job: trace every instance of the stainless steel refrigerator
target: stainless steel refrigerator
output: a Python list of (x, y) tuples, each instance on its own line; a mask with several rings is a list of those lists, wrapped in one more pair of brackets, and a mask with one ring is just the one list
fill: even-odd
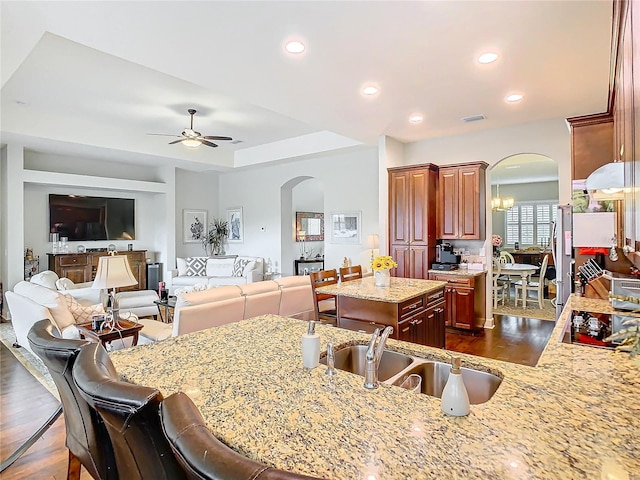
[(573, 285), (573, 268), (574, 262), (573, 258), (572, 225), (572, 206), (568, 204), (566, 205), (558, 205), (556, 220), (553, 227), (554, 248), (552, 250), (554, 262), (556, 270), (556, 319), (558, 319), (572, 291)]

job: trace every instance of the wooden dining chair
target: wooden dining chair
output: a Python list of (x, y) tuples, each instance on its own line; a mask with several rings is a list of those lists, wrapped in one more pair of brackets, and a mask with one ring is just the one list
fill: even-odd
[[(526, 297), (526, 302), (533, 301), (537, 301), (540, 309), (543, 309), (544, 291), (544, 285), (547, 267), (548, 267), (549, 254), (545, 254), (539, 273), (539, 280), (535, 281), (527, 282), (526, 289), (527, 296)], [(515, 283), (515, 289), (516, 305), (517, 307), (519, 297), (522, 300), (522, 294), (523, 284), (521, 280)], [(528, 294), (530, 291), (537, 292), (537, 298), (528, 298)]]
[(310, 273), (311, 282), (314, 290), (314, 300), (316, 304), (316, 310), (318, 314), (318, 317), (321, 321), (327, 318), (331, 319), (330, 323), (334, 324), (337, 317), (337, 311), (336, 296), (322, 293), (316, 293), (315, 290), (317, 287), (334, 284), (338, 283), (338, 275), (336, 269), (329, 270), (324, 270)]
[(356, 266), (342, 267), (339, 269), (340, 281), (343, 282), (351, 280), (358, 279), (362, 278), (362, 265), (354, 265)]

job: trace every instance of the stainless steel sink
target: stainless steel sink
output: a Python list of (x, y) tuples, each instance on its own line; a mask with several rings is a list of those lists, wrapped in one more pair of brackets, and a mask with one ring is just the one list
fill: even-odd
[[(409, 375), (416, 374), (422, 378), (420, 392), (427, 395), (440, 398), (450, 372), (451, 365), (447, 363), (428, 360), (400, 353), (384, 350), (379, 367), (378, 377), (380, 382), (398, 386), (404, 382)], [(499, 377), (489, 373), (464, 367), (461, 367), (462, 376), (471, 404), (479, 404), (487, 402), (495, 393), (503, 380)], [(336, 350), (334, 356), (334, 364), (336, 369), (356, 374), (364, 377), (365, 370), (367, 345), (355, 345)], [(326, 365), (326, 357), (319, 362)]]
[[(393, 381), (392, 385), (400, 385), (410, 374), (417, 374), (422, 378), (421, 387), (421, 393), (440, 398), (445, 385), (449, 376), (451, 365), (446, 363), (436, 362), (424, 361), (414, 365), (409, 369), (402, 371), (402, 375)], [(462, 367), (461, 370), (462, 376), (469, 398), (470, 404), (479, 404), (484, 403), (490, 399), (501, 384), (502, 379), (495, 375), (489, 373)]]
[[(337, 369), (357, 374), (363, 376), (365, 371), (367, 345), (354, 345), (336, 351), (334, 355), (334, 365)], [(379, 381), (385, 381), (402, 371), (413, 363), (413, 358), (410, 356), (386, 350), (384, 350), (379, 366), (378, 377)], [(326, 365), (326, 357), (320, 361)]]

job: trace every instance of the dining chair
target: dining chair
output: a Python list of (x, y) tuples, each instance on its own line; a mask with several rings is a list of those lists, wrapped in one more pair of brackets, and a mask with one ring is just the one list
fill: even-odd
[(338, 283), (338, 275), (336, 269), (329, 270), (324, 270), (310, 273), (311, 282), (314, 290), (314, 299), (318, 316), (322, 321), (322, 317), (328, 318), (333, 323), (337, 317), (337, 311), (336, 296), (322, 293), (316, 293), (315, 290), (317, 287), (334, 284)]
[(506, 282), (501, 279), (501, 264), (498, 259), (494, 259), (493, 264), (492, 282), (493, 298), (493, 309), (497, 308), (499, 300), (504, 307), (505, 304), (505, 296), (509, 296), (509, 288), (510, 284), (508, 280)]
[(72, 372), (80, 351), (91, 342), (87, 340), (64, 339), (59, 336), (57, 328), (46, 318), (37, 322), (33, 325), (27, 335), (31, 349), (42, 361), (47, 368), (57, 388), (62, 405), (66, 431), (66, 445), (69, 451), (67, 479), (80, 479), (81, 470), (80, 463), (94, 479), (118, 479), (118, 474), (112, 445), (105, 426), (100, 416), (81, 396), (73, 380)]
[(160, 405), (160, 418), (163, 431), (176, 459), (182, 467), (187, 479), (194, 480), (321, 480), (316, 477), (311, 477), (281, 470), (252, 460), (234, 451), (213, 435), (206, 425), (202, 416), (196, 406), (184, 392), (177, 392), (164, 399)]
[(351, 280), (358, 279), (362, 278), (362, 265), (354, 265), (356, 266), (342, 267), (339, 270), (340, 281), (343, 282)]
[(163, 397), (158, 389), (135, 385), (121, 380), (104, 347), (97, 342), (84, 346), (78, 355), (73, 371), (73, 378), (80, 394), (99, 414), (105, 425), (114, 450), (115, 459), (118, 471), (124, 473), (119, 477), (131, 480), (179, 480), (185, 478), (184, 471), (175, 458), (162, 429), (159, 413), (159, 407)]
[(501, 263), (516, 263), (512, 254), (506, 251), (500, 251), (499, 255), (499, 259)]
[[(527, 282), (526, 289), (526, 302), (535, 301), (537, 300), (539, 306), (539, 310), (543, 308), (544, 298), (544, 288), (546, 272), (548, 265), (549, 254), (546, 254), (543, 259), (541, 267), (539, 271), (539, 277), (538, 281)], [(522, 304), (523, 284), (522, 280), (515, 282), (515, 299), (516, 307), (518, 304), (519, 298)], [(531, 291), (537, 293), (537, 298), (529, 298), (527, 294)]]

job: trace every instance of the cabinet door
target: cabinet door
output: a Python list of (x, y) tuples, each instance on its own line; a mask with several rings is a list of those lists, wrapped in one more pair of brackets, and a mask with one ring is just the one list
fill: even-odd
[(415, 246), (412, 244), (409, 250), (409, 259), (410, 266), (408, 274), (405, 278), (428, 279), (429, 261), (428, 255), (429, 247), (425, 246)]
[(456, 306), (455, 301), (455, 295), (454, 288), (450, 286), (445, 286), (445, 326), (451, 327), (455, 327), (455, 320), (454, 322)]
[(446, 334), (445, 331), (445, 312), (444, 303), (428, 309), (426, 313), (425, 330), (425, 345), (441, 348), (445, 347)]
[(452, 302), (454, 306), (454, 311), (451, 319), (454, 327), (469, 329), (473, 328), (475, 323), (474, 298), (474, 288), (454, 287), (452, 290)]
[(390, 245), (390, 254), (398, 266), (392, 271), (393, 275), (397, 277), (404, 278), (410, 278), (410, 256), (409, 247), (406, 245)]
[(413, 342), (413, 331), (412, 320), (411, 318), (398, 323), (398, 334), (397, 339), (402, 341)]
[(433, 213), (436, 204), (435, 189), (437, 179), (435, 170), (428, 168), (423, 168), (409, 172), (409, 208), (410, 212), (409, 219), (409, 237), (411, 245), (426, 246), (435, 242), (435, 219)]
[(79, 265), (75, 266), (65, 266), (61, 267), (60, 272), (57, 272), (59, 277), (63, 278), (67, 278), (75, 283), (81, 283), (91, 281), (91, 272), (89, 267), (85, 265)]
[(428, 326), (427, 315), (428, 311), (424, 311), (424, 312), (416, 316), (411, 320), (412, 330), (412, 342), (423, 345), (429, 345), (427, 338), (427, 330)]
[(390, 231), (389, 240), (390, 244), (409, 244), (410, 236), (409, 228), (410, 222), (409, 218), (410, 216), (410, 177), (408, 171), (390, 172), (389, 183), (389, 227)]
[(458, 203), (459, 193), (458, 168), (443, 168), (439, 170), (438, 187), (437, 216), (437, 238), (442, 239), (454, 239), (458, 238)]
[(458, 238), (463, 239), (480, 239), (484, 237), (485, 211), (484, 206), (485, 202), (484, 193), (484, 170), (478, 166), (460, 168), (458, 180), (459, 184), (458, 209)]

